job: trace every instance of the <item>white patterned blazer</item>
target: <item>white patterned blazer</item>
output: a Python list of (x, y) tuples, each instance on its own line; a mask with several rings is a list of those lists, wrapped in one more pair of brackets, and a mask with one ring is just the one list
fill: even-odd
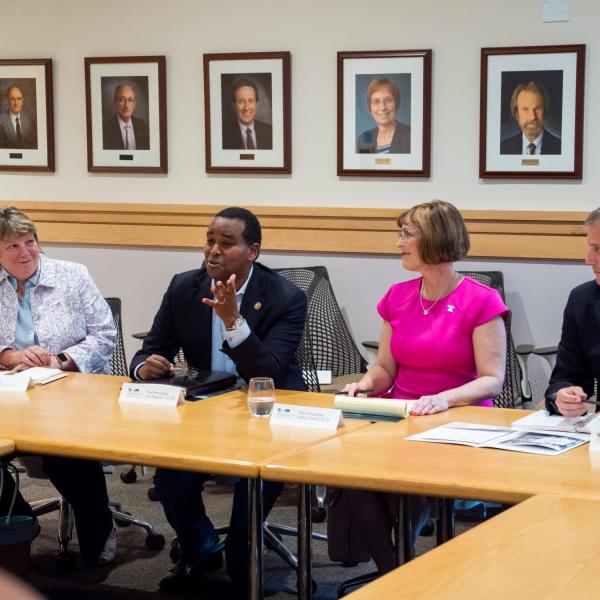
[[(41, 267), (39, 282), (31, 291), (30, 300), (33, 321), (40, 346), (53, 353), (65, 352), (72, 357), (80, 371), (86, 373), (108, 373), (109, 363), (116, 341), (116, 332), (111, 311), (92, 279), (86, 267), (80, 264), (52, 259), (40, 254)], [(0, 352), (7, 348), (14, 348), (18, 306), (17, 294), (7, 277), (7, 272), (0, 268)]]

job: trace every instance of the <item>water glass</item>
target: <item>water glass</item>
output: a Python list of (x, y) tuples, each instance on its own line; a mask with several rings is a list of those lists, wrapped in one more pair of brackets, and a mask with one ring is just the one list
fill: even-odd
[(260, 418), (267, 418), (271, 415), (276, 397), (274, 383), (272, 378), (264, 377), (258, 377), (250, 379), (248, 388), (247, 401), (248, 407), (252, 416)]

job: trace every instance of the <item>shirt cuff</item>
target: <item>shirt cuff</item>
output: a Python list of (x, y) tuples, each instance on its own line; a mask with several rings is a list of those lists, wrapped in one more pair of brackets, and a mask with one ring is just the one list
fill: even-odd
[(250, 327), (246, 321), (243, 326), (239, 328), (229, 331), (224, 329), (223, 335), (224, 339), (228, 344), (231, 349), (235, 348), (240, 345), (247, 339), (250, 334)]
[(142, 362), (136, 366), (133, 372), (133, 379), (137, 381), (139, 381), (141, 380), (138, 374), (139, 369), (145, 364), (145, 361)]

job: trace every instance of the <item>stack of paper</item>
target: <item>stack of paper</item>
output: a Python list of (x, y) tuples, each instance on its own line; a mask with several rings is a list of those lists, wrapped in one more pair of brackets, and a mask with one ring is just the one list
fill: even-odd
[(512, 427), (516, 429), (525, 430), (556, 431), (568, 432), (589, 433), (592, 422), (600, 418), (600, 413), (586, 414), (582, 416), (571, 418), (560, 415), (550, 415), (546, 410), (539, 410), (513, 422)]
[(32, 368), (26, 369), (20, 373), (29, 376), (31, 380), (34, 384), (42, 385), (67, 376), (67, 373), (55, 368), (36, 367)]

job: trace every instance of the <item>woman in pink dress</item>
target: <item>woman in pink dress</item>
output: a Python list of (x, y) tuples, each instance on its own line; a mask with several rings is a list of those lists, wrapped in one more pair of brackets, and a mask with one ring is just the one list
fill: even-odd
[[(410, 415), (430, 415), (456, 406), (469, 405), (493, 406), (493, 399), (501, 390), (505, 371), (506, 335), (503, 319), (509, 312), (497, 291), (456, 272), (454, 262), (466, 256), (470, 246), (468, 233), (460, 212), (451, 204), (443, 201), (435, 201), (414, 206), (398, 218), (399, 234), (398, 244), (404, 268), (422, 274), (419, 278), (393, 285), (379, 303), (377, 309), (383, 320), (376, 362), (359, 381), (343, 388), (352, 396), (362, 389), (374, 389), (373, 396), (416, 400)], [(395, 568), (395, 554), (391, 539), (393, 495), (355, 490), (344, 490), (350, 507), (352, 521), (381, 574)], [(432, 502), (424, 497), (414, 496), (409, 502), (415, 539), (430, 512)]]

